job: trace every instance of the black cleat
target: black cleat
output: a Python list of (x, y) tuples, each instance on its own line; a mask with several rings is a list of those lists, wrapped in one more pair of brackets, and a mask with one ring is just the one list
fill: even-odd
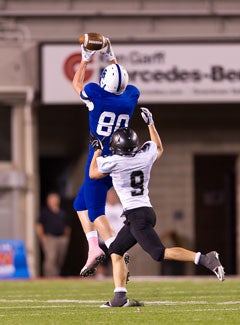
[(85, 277), (89, 277), (94, 275), (96, 271), (97, 266), (105, 260), (105, 254), (103, 254), (99, 256), (94, 259), (93, 263), (88, 266), (85, 265), (80, 272), (80, 276)]
[(110, 301), (109, 301), (106, 303), (100, 306), (100, 308), (108, 308), (125, 307), (135, 307), (144, 306), (144, 304), (134, 299), (132, 300), (127, 299), (127, 301), (122, 305), (116, 306), (112, 306)]
[(205, 262), (205, 266), (211, 270), (213, 272), (214, 272), (217, 277), (220, 281), (224, 281), (225, 279), (225, 274), (224, 269), (220, 262), (219, 258), (219, 254), (215, 251), (211, 251), (205, 255), (206, 257)]

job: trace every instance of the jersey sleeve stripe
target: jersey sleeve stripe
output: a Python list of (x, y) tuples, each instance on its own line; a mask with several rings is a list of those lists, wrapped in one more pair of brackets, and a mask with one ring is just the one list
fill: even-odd
[(81, 91), (80, 93), (80, 97), (84, 100), (88, 100), (89, 99), (86, 93), (84, 92), (86, 91)]

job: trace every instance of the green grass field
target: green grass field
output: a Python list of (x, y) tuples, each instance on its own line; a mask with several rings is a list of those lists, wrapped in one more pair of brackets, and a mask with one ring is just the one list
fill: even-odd
[(240, 278), (230, 278), (223, 282), (219, 282), (215, 277), (191, 278), (185, 277), (173, 279), (160, 277), (152, 281), (145, 279), (141, 281), (137, 278), (132, 278), (128, 285), (128, 296), (139, 300), (145, 303), (145, 307), (113, 308), (98, 308), (103, 303), (112, 298), (113, 285), (111, 280), (83, 280), (79, 278), (73, 279), (16, 281), (0, 281), (0, 324), (21, 325), (70, 324), (125, 324), (196, 324), (240, 324)]

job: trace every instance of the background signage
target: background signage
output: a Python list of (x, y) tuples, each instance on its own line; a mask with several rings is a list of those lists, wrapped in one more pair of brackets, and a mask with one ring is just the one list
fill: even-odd
[(28, 278), (30, 277), (27, 264), (27, 258), (25, 246), (24, 242), (21, 240), (17, 240), (12, 239), (8, 240), (0, 240), (0, 279), (24, 278)]
[[(240, 102), (240, 45), (227, 43), (206, 44), (164, 44), (158, 43), (151, 44), (113, 44), (114, 50), (117, 55), (118, 61), (127, 68), (130, 78), (130, 83), (134, 84), (141, 90), (140, 102), (149, 103), (154, 103), (213, 102)], [(41, 49), (41, 88), (42, 102), (45, 104), (76, 104), (81, 102), (73, 89), (71, 81), (78, 65), (81, 59), (80, 45), (62, 44), (53, 44), (42, 44)], [(94, 55), (92, 62), (88, 64), (88, 68), (86, 76), (86, 82), (98, 82), (101, 70), (108, 64), (103, 55), (98, 52)]]

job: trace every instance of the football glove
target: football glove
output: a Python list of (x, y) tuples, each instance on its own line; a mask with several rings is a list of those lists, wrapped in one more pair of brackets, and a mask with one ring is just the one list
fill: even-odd
[(101, 55), (102, 53), (106, 58), (109, 61), (116, 60), (116, 57), (113, 50), (111, 43), (109, 38), (106, 38), (107, 42), (107, 46), (101, 51)]
[(149, 111), (150, 110), (144, 107), (142, 107), (140, 108), (142, 112), (141, 111), (141, 115), (145, 123), (149, 125), (153, 125), (154, 123), (152, 115), (153, 114)]
[(103, 150), (105, 140), (105, 136), (102, 140), (98, 139), (96, 135), (90, 134), (90, 141), (89, 141), (91, 146), (93, 147), (94, 151), (99, 150), (97, 149)]
[(85, 45), (81, 45), (82, 57), (82, 61), (84, 61), (89, 62), (94, 54), (95, 54), (96, 51), (93, 51), (89, 50), (85, 47), (83, 46)]

